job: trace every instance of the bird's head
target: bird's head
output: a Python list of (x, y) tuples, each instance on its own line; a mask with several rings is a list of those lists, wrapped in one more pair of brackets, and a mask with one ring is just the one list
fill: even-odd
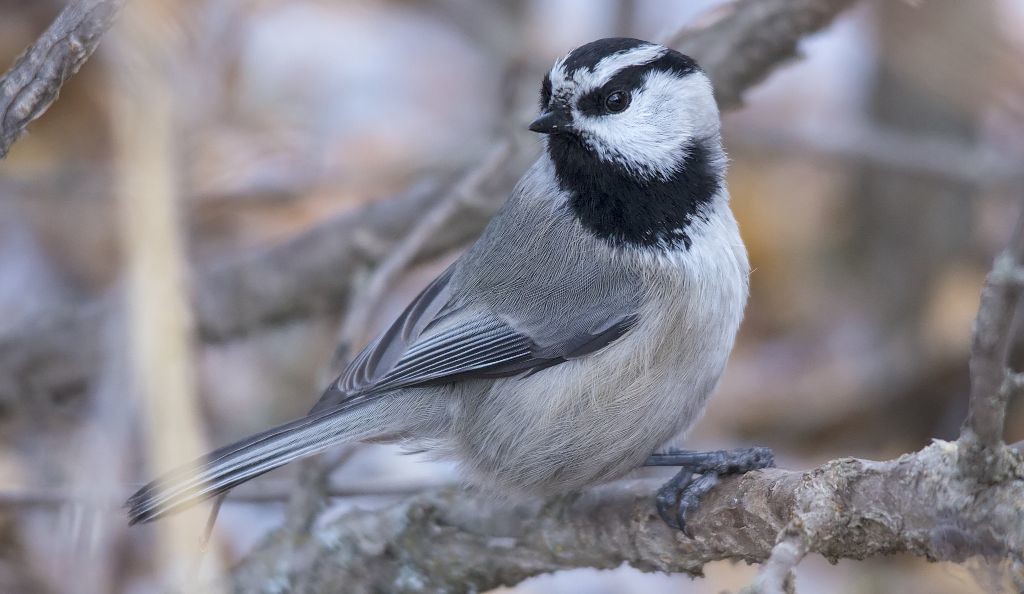
[(633, 175), (645, 179), (665, 179), (677, 172), (693, 142), (718, 135), (720, 127), (719, 115), (709, 80), (691, 58), (661, 45), (630, 38), (609, 38), (595, 41), (577, 48), (556, 62), (543, 81), (541, 91), (541, 114), (530, 126), (530, 130), (549, 135), (548, 144), (553, 151), (582, 149), (601, 161), (623, 168)]

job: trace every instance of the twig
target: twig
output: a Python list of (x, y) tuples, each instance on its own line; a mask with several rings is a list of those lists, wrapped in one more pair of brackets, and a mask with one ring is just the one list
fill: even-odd
[(807, 541), (800, 518), (794, 518), (782, 532), (777, 543), (773, 548), (768, 558), (763, 564), (753, 585), (741, 591), (741, 594), (794, 594), (795, 588), (793, 570), (807, 553)]
[(0, 80), (0, 160), (6, 156), (10, 147), (20, 136), (31, 122), (42, 115), (57, 98), (62, 85), (75, 74), (97, 47), (101, 37), (109, 28), (125, 0), (79, 0), (66, 7), (49, 27), (16, 61)]
[(974, 323), (970, 362), (971, 384), (969, 412), (961, 436), (969, 442), (977, 442), (987, 448), (993, 448), (1001, 444), (1007, 403), (1012, 390), (1005, 388), (1008, 376), (1008, 360), (1012, 339), (1013, 318), (1024, 287), (1018, 282), (1024, 258), (1024, 211), (1022, 211), (1009, 245), (997, 258), (982, 290), (980, 307)]
[(209, 545), (212, 537), (214, 528), (222, 506), (228, 493), (220, 493), (213, 501), (203, 533), (200, 540), (200, 551), (205, 552)]
[(399, 275), (423, 255), (431, 240), (443, 231), (457, 213), (482, 203), (481, 187), (484, 182), (494, 176), (499, 167), (503, 166), (512, 149), (512, 142), (506, 139), (498, 142), (481, 162), (461, 177), (443, 199), (432, 207), (381, 263), (376, 269), (362, 291), (353, 299), (338, 334), (338, 347), (332, 366), (336, 371), (353, 346), (362, 343), (368, 330), (368, 323), (387, 291), (392, 287)]

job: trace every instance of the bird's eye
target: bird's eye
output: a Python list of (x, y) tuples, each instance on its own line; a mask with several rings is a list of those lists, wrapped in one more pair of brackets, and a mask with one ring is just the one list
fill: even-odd
[(612, 113), (617, 113), (621, 112), (627, 108), (630, 102), (630, 95), (624, 91), (616, 91), (608, 95), (605, 101), (605, 108)]

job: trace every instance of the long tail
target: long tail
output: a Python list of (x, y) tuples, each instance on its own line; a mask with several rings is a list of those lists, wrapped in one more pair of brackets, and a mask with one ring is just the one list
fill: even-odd
[(193, 463), (164, 475), (143, 487), (128, 499), (126, 505), (130, 524), (152, 521), (181, 510), (225, 492), (240, 484), (292, 461), (313, 455), (340, 443), (360, 440), (379, 432), (381, 418), (374, 418), (374, 406), (369, 403), (377, 398), (357, 397), (336, 406), (313, 413), (308, 416), (279, 426), (214, 451)]

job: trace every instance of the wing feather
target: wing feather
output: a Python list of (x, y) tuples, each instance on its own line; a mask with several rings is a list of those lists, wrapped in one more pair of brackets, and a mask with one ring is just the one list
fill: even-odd
[(408, 387), (446, 383), (473, 378), (489, 378), (532, 373), (599, 350), (620, 337), (635, 324), (635, 313), (626, 313), (607, 319), (597, 318), (584, 329), (540, 340), (508, 319), (485, 307), (462, 306), (453, 302), (449, 284), (454, 268), (454, 264), (418, 295), (387, 331), (356, 356), (344, 373), (321, 398), (314, 411), (344, 402), (356, 396)]

